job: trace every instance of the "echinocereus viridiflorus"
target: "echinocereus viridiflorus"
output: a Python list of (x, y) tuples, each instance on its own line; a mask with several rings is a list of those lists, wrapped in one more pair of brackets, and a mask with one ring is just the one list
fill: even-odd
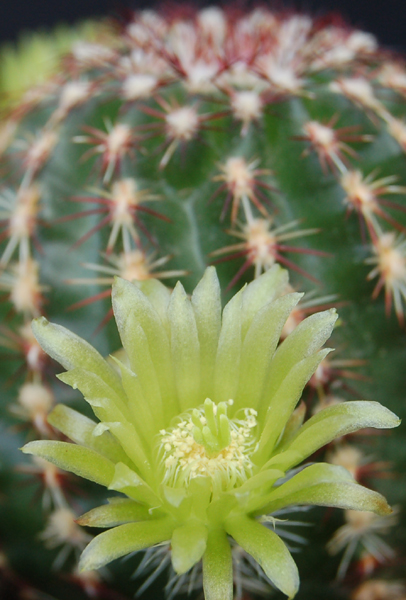
[(121, 556), (165, 542), (170, 544), (172, 564), (178, 575), (186, 572), (202, 559), (205, 600), (232, 600), (233, 590), (231, 539), (256, 560), (274, 585), (292, 599), (300, 586), (297, 568), (285, 544), (272, 528), (272, 515), (281, 508), (296, 505), (322, 505), (387, 514), (392, 512), (383, 496), (358, 484), (344, 467), (324, 463), (310, 464), (293, 473), (289, 472), (331, 440), (365, 427), (390, 428), (399, 425), (399, 418), (376, 402), (360, 401), (343, 402), (320, 411), (303, 424), (303, 411), (295, 411), (305, 385), (330, 350), (321, 348), (330, 335), (337, 317), (334, 309), (307, 316), (279, 345), (281, 330), (302, 294), (286, 293), (287, 272), (276, 266), (239, 291), (221, 312), (220, 288), (215, 269), (209, 266), (190, 299), (179, 282), (172, 293), (157, 280), (133, 283), (117, 277), (112, 294), (114, 313), (126, 357), (104, 359), (94, 348), (76, 335), (42, 317), (34, 321), (33, 330), (42, 348), (68, 370), (58, 377), (67, 384), (82, 391), (100, 423), (95, 422), (62, 404), (56, 405), (48, 421), (75, 443), (47, 440), (29, 442), (22, 450), (46, 459), (67, 470), (124, 494), (80, 517), (81, 525), (110, 528), (94, 538), (82, 553), (81, 569), (96, 569)]

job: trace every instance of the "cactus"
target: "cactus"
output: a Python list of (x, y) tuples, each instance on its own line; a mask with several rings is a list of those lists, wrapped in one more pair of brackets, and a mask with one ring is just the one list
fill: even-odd
[[(81, 527), (76, 521), (82, 513), (81, 523), (96, 524), (95, 510), (114, 494), (60, 469), (67, 461), (45, 462), (53, 453), (41, 449), (69, 440), (102, 448), (106, 436), (102, 426), (88, 442), (91, 415), (80, 397), (54, 378), (60, 367), (49, 359), (31, 331), (31, 318), (48, 318), (92, 343), (114, 368), (124, 360), (111, 309), (111, 286), (116, 275), (135, 284), (164, 315), (164, 293), (156, 278), (172, 288), (180, 278), (188, 294), (196, 288), (208, 265), (216, 265), (225, 304), (247, 282), (256, 295), (255, 311), (265, 304), (260, 283), (279, 273), (278, 263), (291, 273), (278, 292), (284, 303), (294, 290), (306, 292), (280, 331), (287, 338), (311, 314), (337, 305), (340, 316), (329, 343), (337, 352), (324, 356), (308, 382), (300, 403), (283, 434), (286, 445), (304, 420), (316, 419), (320, 410), (339, 411), (359, 398), (382, 403), (401, 417), (404, 413), (405, 310), (406, 302), (406, 119), (406, 71), (403, 59), (378, 47), (373, 37), (332, 19), (315, 19), (299, 13), (262, 9), (246, 12), (212, 7), (201, 11), (143, 12), (106, 34), (104, 24), (96, 41), (75, 43), (61, 61), (60, 73), (31, 89), (7, 112), (0, 126), (1, 219), (0, 286), (4, 293), (0, 342), (3, 349), (1, 463), (1, 583), (3, 596), (44, 598), (129, 597), (137, 591), (156, 598), (200, 592), (201, 574), (197, 565), (189, 578), (173, 573), (167, 544), (91, 573), (76, 570), (80, 553), (100, 530)], [(396, 510), (385, 517), (351, 510), (359, 506), (347, 505), (344, 514), (319, 508), (269, 518), (269, 524), (295, 551), (302, 582), (297, 598), (401, 598), (405, 529), (405, 459), (401, 429), (373, 436), (373, 404), (368, 404), (371, 413), (358, 436), (349, 428), (310, 457), (347, 469), (358, 483), (385, 494)], [(276, 595), (266, 577), (237, 545), (233, 547), (235, 599)], [(41, 337), (37, 326), (38, 338), (65, 367), (66, 340), (58, 351)], [(260, 342), (250, 364), (253, 379), (261, 368)], [(26, 442), (42, 458), (31, 459), (18, 451)], [(292, 596), (296, 587), (274, 579), (275, 586)], [(184, 352), (177, 369), (193, 364), (193, 357)], [(291, 521), (314, 525), (294, 530)], [(85, 415), (79, 425), (72, 408)], [(151, 536), (151, 545), (166, 540)]]

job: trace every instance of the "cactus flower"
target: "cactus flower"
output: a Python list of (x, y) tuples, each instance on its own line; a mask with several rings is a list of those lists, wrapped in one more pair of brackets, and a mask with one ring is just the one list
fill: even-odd
[(281, 538), (267, 524), (275, 511), (293, 505), (318, 505), (388, 514), (392, 511), (383, 496), (358, 484), (344, 467), (325, 463), (309, 464), (293, 474), (289, 471), (333, 439), (365, 427), (390, 428), (400, 424), (396, 415), (376, 402), (352, 401), (330, 406), (303, 422), (303, 411), (295, 411), (304, 387), (330, 349), (322, 349), (333, 328), (337, 316), (333, 309), (308, 316), (278, 345), (282, 328), (302, 294), (286, 292), (287, 272), (277, 265), (239, 291), (221, 311), (220, 288), (215, 269), (209, 266), (190, 299), (179, 282), (172, 293), (156, 279), (133, 283), (117, 277), (112, 294), (114, 313), (126, 357), (105, 360), (93, 347), (76, 335), (42, 317), (34, 321), (33, 330), (43, 349), (67, 369), (58, 379), (82, 392), (99, 422), (94, 421), (60, 403), (49, 416), (49, 422), (75, 443), (41, 440), (28, 443), (22, 451), (47, 459), (58, 466), (123, 494), (81, 516), (79, 523), (108, 529), (94, 538), (82, 553), (80, 569), (94, 570), (124, 555), (170, 541), (172, 564), (177, 574), (184, 574), (202, 559), (205, 600), (233, 600), (232, 539), (257, 561), (271, 582), (291, 599), (298, 591), (299, 577), (295, 562)]

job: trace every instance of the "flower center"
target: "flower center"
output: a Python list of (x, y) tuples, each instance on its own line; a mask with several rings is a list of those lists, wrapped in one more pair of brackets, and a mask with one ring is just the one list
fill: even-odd
[(165, 468), (164, 484), (175, 486), (187, 485), (191, 479), (200, 476), (209, 476), (224, 490), (240, 485), (252, 474), (252, 463), (250, 457), (255, 445), (256, 439), (255, 431), (257, 424), (256, 411), (252, 409), (244, 409), (244, 419), (230, 419), (227, 415), (227, 407), (233, 404), (232, 400), (222, 402), (217, 405), (207, 398), (202, 407), (182, 416), (174, 428), (160, 431), (161, 439), (160, 450), (163, 454), (163, 461)]

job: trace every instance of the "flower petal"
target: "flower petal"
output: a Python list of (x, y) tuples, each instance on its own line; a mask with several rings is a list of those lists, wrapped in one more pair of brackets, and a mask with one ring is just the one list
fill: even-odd
[(200, 394), (200, 349), (196, 321), (191, 303), (182, 285), (178, 282), (172, 294), (168, 309), (171, 332), (171, 346), (173, 365), (175, 375), (177, 394), (181, 412), (199, 405), (202, 401)]
[(203, 583), (205, 600), (233, 600), (233, 583), (232, 560), (231, 549), (225, 531), (221, 529), (210, 529), (208, 537), (206, 550), (203, 556)]
[(161, 493), (162, 497), (166, 500), (168, 504), (175, 508), (179, 508), (186, 498), (187, 496), (187, 492), (186, 488), (182, 487), (174, 487), (163, 485), (161, 485)]
[(135, 316), (130, 314), (127, 320), (127, 327), (131, 341), (131, 356), (129, 357), (132, 369), (136, 374), (141, 385), (143, 395), (154, 420), (156, 431), (164, 427), (165, 423), (165, 415), (159, 382), (146, 335)]
[(354, 480), (351, 474), (344, 467), (323, 463), (316, 463), (305, 467), (296, 474), (292, 476), (287, 476), (284, 483), (280, 483), (276, 486), (268, 493), (260, 498), (253, 499), (248, 506), (247, 511), (256, 515), (262, 515), (275, 511), (267, 510), (271, 503), (276, 502), (288, 495), (306, 488), (306, 486), (321, 483), (353, 482)]
[(123, 463), (116, 463), (113, 475), (108, 485), (108, 489), (121, 492), (138, 502), (152, 506), (157, 507), (161, 505), (161, 502), (154, 492), (149, 486), (138, 474)]
[(151, 520), (151, 516), (147, 507), (136, 502), (125, 498), (113, 498), (111, 503), (97, 507), (87, 512), (78, 519), (77, 523), (82, 526), (95, 527), (114, 527), (126, 523), (131, 522)]
[(237, 498), (240, 506), (244, 508), (245, 512), (251, 512), (251, 505), (254, 500), (254, 504), (258, 499), (259, 494), (264, 494), (270, 487), (274, 485), (277, 480), (283, 478), (285, 473), (277, 469), (270, 469), (261, 471), (249, 479), (239, 487), (232, 490), (233, 495)]
[(120, 370), (123, 388), (127, 398), (128, 407), (132, 417), (131, 422), (136, 428), (141, 437), (150, 445), (152, 440), (156, 434), (157, 430), (156, 423), (153, 419), (149, 405), (145, 399), (139, 377), (133, 371), (114, 356), (109, 356)]
[(79, 367), (94, 373), (101, 379), (119, 395), (122, 391), (119, 377), (99, 353), (87, 342), (67, 329), (59, 325), (48, 322), (45, 317), (41, 317), (32, 321), (32, 329), (34, 334), (44, 351), (68, 370)]
[(232, 536), (239, 545), (257, 561), (274, 585), (290, 598), (293, 598), (297, 593), (299, 585), (299, 576), (296, 564), (286, 546), (279, 536), (275, 533), (256, 521), (244, 515), (227, 520), (225, 524), (226, 531)]
[(222, 324), (217, 352), (214, 379), (214, 396), (217, 403), (231, 399), (234, 399), (238, 388), (242, 344), (241, 335), (242, 290), (240, 291), (228, 302), (223, 311), (222, 320)]
[(173, 529), (173, 523), (171, 519), (160, 519), (151, 521), (125, 524), (114, 528), (100, 534), (92, 540), (82, 553), (79, 565), (79, 570), (81, 571), (97, 569), (102, 567), (113, 560), (135, 551), (141, 550), (159, 543), (170, 540)]
[(277, 447), (278, 449), (288, 445), (290, 442), (296, 435), (302, 426), (306, 415), (307, 406), (302, 400), (300, 403), (291, 415), (284, 429), (282, 436), (278, 442)]
[(124, 390), (122, 388), (119, 396), (105, 381), (92, 371), (88, 371), (83, 368), (77, 367), (57, 376), (59, 380), (75, 389), (79, 389), (82, 394), (92, 407), (94, 414), (101, 420), (127, 420), (130, 416), (125, 400)]
[(114, 464), (109, 460), (91, 449), (74, 444), (65, 442), (44, 440), (31, 441), (23, 447), (22, 451), (27, 454), (32, 454), (45, 459), (62, 469), (72, 472), (91, 481), (93, 481), (107, 487), (110, 483), (114, 475)]
[(286, 470), (297, 464), (309, 456), (318, 449), (336, 438), (364, 428), (372, 427), (380, 429), (397, 427), (400, 423), (400, 419), (391, 411), (377, 402), (367, 401), (348, 401), (326, 408), (309, 419), (290, 442), (285, 451), (272, 457), (266, 466)]
[(150, 462), (146, 454), (141, 440), (132, 424), (125, 422), (105, 422), (104, 424), (112, 433), (119, 442), (127, 455), (132, 461), (143, 477), (147, 479), (152, 475)]
[(241, 356), (241, 365), (238, 391), (234, 399), (233, 412), (246, 407), (257, 409), (263, 389), (266, 374), (278, 343), (281, 331), (290, 313), (302, 296), (302, 294), (291, 293), (284, 296), (264, 306), (254, 317), (244, 339)]
[[(169, 420), (179, 412), (179, 407), (175, 395), (175, 386), (172, 369), (170, 345), (167, 333), (158, 314), (148, 299), (135, 284), (117, 277), (114, 282), (112, 294), (113, 309), (122, 342), (133, 370), (140, 378), (147, 400), (154, 398), (158, 393), (151, 388), (152, 384), (151, 377), (159, 384), (159, 396), (165, 399), (160, 410)], [(144, 373), (148, 369), (148, 378)]]
[[(303, 389), (306, 384), (317, 368), (320, 363), (330, 351), (329, 349), (324, 349), (315, 354), (303, 359), (293, 366), (290, 371), (274, 394), (268, 400), (268, 409), (259, 442), (258, 448), (251, 458), (256, 464), (261, 465), (268, 459), (303, 393)], [(276, 468), (280, 468), (278, 464)]]
[(203, 399), (209, 397), (213, 397), (213, 375), (221, 325), (221, 293), (219, 281), (214, 267), (208, 267), (203, 277), (194, 290), (191, 301), (195, 316), (200, 348), (201, 380), (201, 388), (200, 392)]
[(243, 302), (242, 309), (242, 337), (244, 338), (248, 330), (255, 315), (266, 305), (285, 292), (288, 282), (288, 274), (287, 270), (283, 269), (276, 263), (272, 268), (248, 284), (242, 291)]
[(169, 331), (169, 325), (168, 321), (167, 310), (171, 294), (170, 290), (161, 282), (156, 279), (149, 279), (141, 281), (135, 281), (134, 283), (148, 299), (158, 314), (166, 330)]
[(390, 514), (392, 510), (382, 495), (356, 483), (350, 473), (342, 467), (321, 463), (307, 467), (270, 493), (267, 498), (266, 505), (256, 511), (257, 514), (268, 514), (287, 506), (296, 505), (310, 505), (329, 506), (346, 509), (370, 511), (380, 514)]
[(211, 478), (204, 476), (200, 476), (191, 479), (188, 490), (188, 496), (191, 502), (191, 511), (197, 515), (204, 514), (208, 508), (212, 497), (212, 483)]
[(47, 418), (48, 422), (75, 443), (92, 449), (104, 456), (113, 462), (126, 462), (128, 458), (121, 447), (110, 433), (106, 431), (101, 435), (94, 435), (94, 431), (97, 425), (94, 421), (67, 406), (63, 404), (59, 403), (54, 408)]
[(320, 348), (330, 336), (336, 320), (338, 316), (334, 308), (329, 310), (314, 314), (304, 319), (286, 339), (282, 343), (277, 350), (272, 361), (268, 377), (269, 382), (266, 397), (272, 397), (294, 365), (318, 351)]
[(174, 530), (171, 538), (172, 564), (175, 571), (178, 575), (185, 573), (197, 563), (202, 557), (206, 549), (206, 545), (208, 534), (207, 527), (198, 521), (189, 520), (186, 524)]

